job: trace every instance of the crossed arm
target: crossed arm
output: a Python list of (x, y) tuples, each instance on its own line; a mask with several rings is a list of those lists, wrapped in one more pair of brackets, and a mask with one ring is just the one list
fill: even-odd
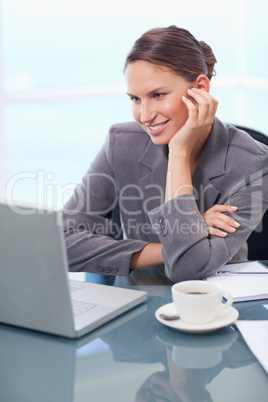
[[(219, 205), (215, 204), (212, 208), (208, 209), (202, 216), (207, 226), (208, 232), (210, 235), (217, 236), (223, 238), (230, 234), (235, 233), (240, 224), (231, 217), (225, 214), (229, 212), (237, 211), (237, 207), (232, 206), (228, 205)], [(149, 243), (140, 251), (133, 254), (131, 260), (131, 264), (130, 268), (134, 269), (163, 264), (163, 260), (161, 254), (162, 245), (159, 243)]]

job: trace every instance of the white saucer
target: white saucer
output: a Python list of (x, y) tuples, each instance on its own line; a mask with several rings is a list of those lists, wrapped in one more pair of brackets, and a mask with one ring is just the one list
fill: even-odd
[(184, 322), (180, 319), (174, 320), (165, 320), (160, 318), (160, 314), (172, 315), (176, 314), (175, 306), (172, 302), (157, 309), (155, 315), (158, 321), (163, 324), (172, 328), (179, 330), (183, 332), (194, 333), (202, 333), (214, 331), (223, 327), (227, 325), (233, 324), (237, 319), (239, 315), (238, 311), (235, 308), (231, 307), (217, 315), (214, 320), (208, 323), (200, 324), (193, 324)]

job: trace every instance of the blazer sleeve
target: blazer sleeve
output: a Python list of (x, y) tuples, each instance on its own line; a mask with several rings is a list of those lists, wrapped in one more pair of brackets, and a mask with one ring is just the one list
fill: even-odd
[(201, 279), (214, 273), (222, 265), (229, 262), (261, 220), (264, 213), (268, 206), (268, 174), (267, 157), (259, 161), (259, 166), (250, 169), (246, 178), (242, 180), (226, 193), (224, 203), (237, 206), (239, 210), (231, 216), (240, 223), (240, 227), (234, 233), (223, 238), (208, 235), (206, 224), (197, 206), (194, 195), (184, 195), (173, 199), (148, 213), (150, 220), (162, 244), (162, 257), (164, 261), (166, 275), (174, 282), (191, 279)]
[(123, 239), (122, 225), (121, 224), (118, 203), (117, 187), (110, 161), (112, 157), (112, 147), (111, 143), (112, 139), (108, 135), (106, 144), (101, 150), (83, 178), (82, 183), (76, 187), (73, 195), (65, 205), (62, 212), (63, 216), (63, 222), (69, 267), (70, 271), (84, 271), (93, 273), (115, 275), (129, 275), (130, 260), (133, 253), (141, 250), (147, 243), (144, 241), (128, 239)]

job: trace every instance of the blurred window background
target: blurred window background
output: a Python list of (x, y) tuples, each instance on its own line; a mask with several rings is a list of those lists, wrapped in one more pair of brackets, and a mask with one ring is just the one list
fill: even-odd
[(243, 125), (268, 133), (268, 67), (268, 27), (267, 23), (268, 3), (264, 0), (228, 0), (219, 3), (213, 0), (193, 1), (168, 0), (164, 2), (157, 0), (137, 0), (131, 3), (121, 0), (101, 0), (97, 2), (90, 0), (0, 0), (0, 197), (34, 203), (46, 207), (60, 208), (72, 192), (75, 185), (80, 182), (90, 163), (102, 145), (111, 124), (119, 122), (132, 120), (130, 101), (126, 95), (123, 68), (125, 58), (133, 43), (143, 32), (154, 27), (162, 27), (174, 24), (187, 29), (199, 40), (204, 40), (211, 46), (217, 58), (216, 74), (211, 83), (211, 92), (219, 101), (217, 116), (225, 122)]

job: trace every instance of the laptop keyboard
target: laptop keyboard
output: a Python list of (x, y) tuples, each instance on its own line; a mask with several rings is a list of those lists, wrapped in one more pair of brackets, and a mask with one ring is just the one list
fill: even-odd
[(70, 292), (71, 294), (81, 289), (82, 287), (83, 289), (83, 286), (79, 286), (79, 288), (77, 285), (77, 287), (73, 285), (71, 286), (69, 286)]
[(98, 305), (90, 303), (78, 301), (76, 300), (72, 300), (73, 313), (75, 317), (76, 317), (92, 309)]

